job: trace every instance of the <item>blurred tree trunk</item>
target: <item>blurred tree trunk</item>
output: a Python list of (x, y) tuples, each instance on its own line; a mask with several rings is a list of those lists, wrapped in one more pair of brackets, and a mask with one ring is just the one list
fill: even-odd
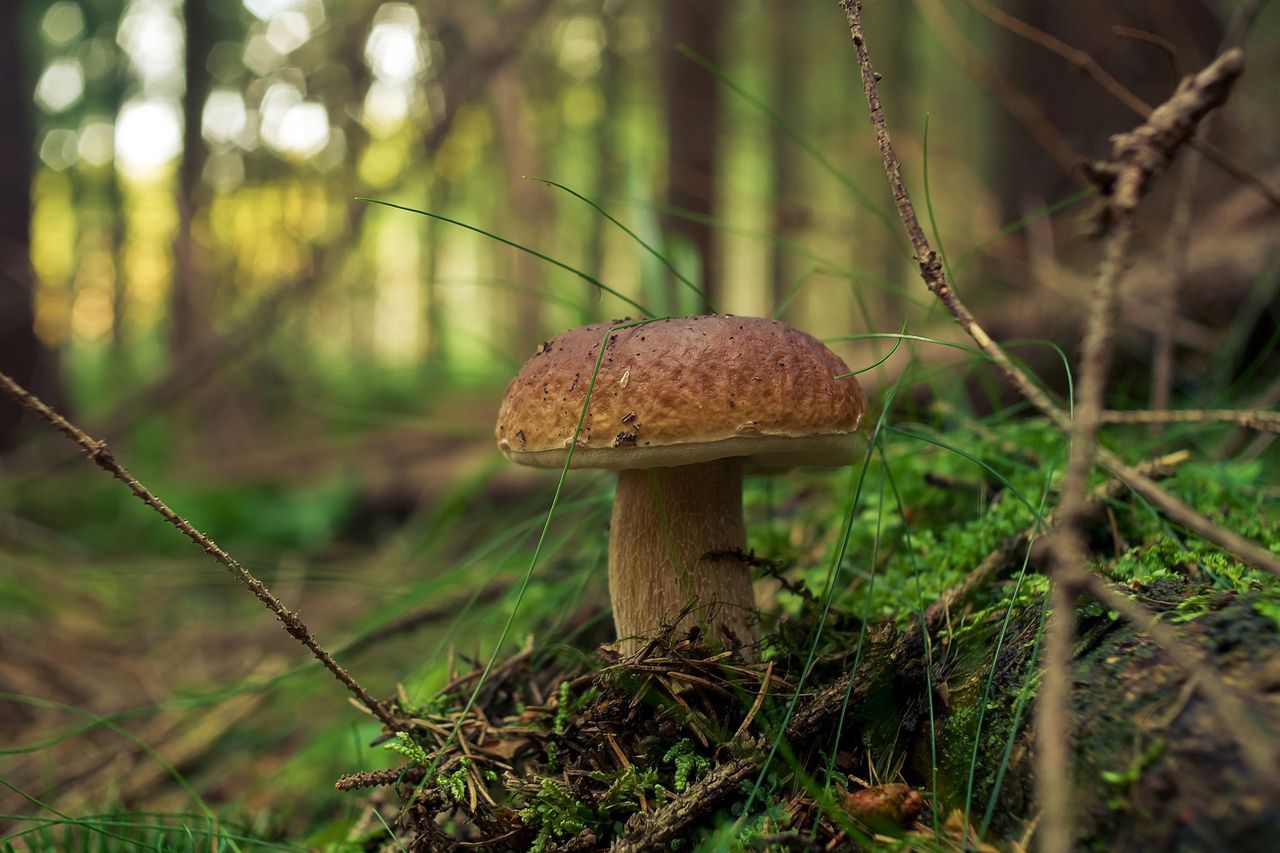
[[(1160, 103), (1171, 94), (1178, 81), (1168, 58), (1155, 46), (1116, 35), (1113, 26), (1135, 28), (1168, 39), (1188, 72), (1197, 68), (1213, 55), (1224, 30), (1208, 4), (1187, 0), (1160, 3), (1105, 0), (1082, 0), (1069, 4), (1018, 0), (997, 5), (1016, 17), (1091, 55), (1102, 67), (1150, 104)], [(1001, 29), (996, 40), (1005, 55), (997, 60), (1030, 96), (1041, 103), (1046, 118), (1087, 158), (1108, 152), (1110, 135), (1131, 129), (1141, 118), (1105, 91), (1085, 74), (1077, 73), (1065, 59)], [(991, 141), (998, 151), (996, 181), (1005, 220), (1015, 220), (1028, 213), (1027, 203), (1044, 203), (1073, 193), (1078, 186), (1012, 117), (1000, 110), (1000, 125), (992, 130)]]
[[(0, 133), (0, 370), (56, 405), (60, 403), (52, 354), (39, 340), (35, 331), (33, 302), (35, 278), (30, 262), (31, 189), (33, 160), (32, 88), (25, 48), (36, 40), (24, 10), (11, 8), (0, 17), (0, 113), (4, 118)], [(22, 411), (6, 398), (0, 400), (0, 451), (12, 447)]]
[[(495, 73), (489, 86), (506, 175), (506, 191), (518, 241), (533, 247), (544, 246), (548, 237), (554, 233), (554, 212), (549, 189), (527, 178), (546, 175), (537, 146), (537, 138), (528, 108), (529, 96), (517, 68), (507, 66)], [(545, 285), (541, 261), (528, 253), (519, 252), (514, 255), (515, 280), (519, 290), (514, 299), (515, 326), (506, 336), (507, 350), (518, 363), (522, 363), (541, 334), (541, 312)]]
[[(618, 152), (625, 150), (625, 141), (622, 137), (626, 123), (618, 118), (622, 108), (618, 106), (618, 113), (610, 113), (596, 122), (591, 132), (596, 159), (595, 183), (591, 195), (603, 203), (619, 196), (619, 177), (625, 168)], [(596, 77), (604, 105), (621, 105), (625, 103), (624, 69), (615, 45), (618, 30), (614, 23), (616, 16), (606, 13), (601, 20), (605, 35), (600, 68)], [(589, 230), (585, 241), (586, 253), (586, 271), (598, 278), (603, 278), (607, 241), (607, 220), (602, 216), (594, 215), (589, 218)], [(583, 325), (593, 320), (592, 308), (600, 296), (595, 287), (583, 282), (586, 298), (582, 300), (579, 319)]]
[[(706, 217), (716, 215), (717, 187), (716, 174), (720, 103), (719, 81), (714, 76), (678, 52), (678, 47), (685, 46), (717, 66), (722, 65), (718, 40), (726, 17), (724, 0), (667, 0), (664, 44), (665, 92), (669, 160), (667, 200), (669, 205)], [(721, 285), (715, 231), (709, 224), (668, 216), (667, 231), (688, 241), (698, 256), (702, 283), (707, 303), (717, 305)]]
[(201, 130), (203, 106), (209, 91), (207, 60), (213, 43), (212, 22), (206, 0), (185, 0), (184, 9), (186, 50), (185, 66), (186, 86), (182, 104), (184, 121), (183, 146), (178, 171), (178, 230), (175, 238), (173, 287), (171, 297), (171, 350), (177, 356), (188, 353), (209, 337), (212, 329), (213, 297), (210, 279), (201, 270), (193, 234), (193, 227), (204, 162), (204, 147)]
[(111, 215), (107, 226), (110, 230), (110, 241), (113, 272), (111, 347), (113, 367), (122, 368), (128, 356), (127, 337), (125, 328), (128, 309), (128, 287), (122, 266), (124, 237), (124, 199), (119, 174), (112, 165), (108, 174), (102, 177), (102, 190)]
[[(799, 13), (783, 2), (771, 6), (768, 20), (774, 51), (774, 90), (772, 98), (773, 107), (788, 126), (796, 127), (799, 117), (801, 78), (799, 72), (800, 54), (797, 35), (802, 22), (798, 18)], [(773, 235), (781, 240), (787, 240), (806, 222), (808, 212), (798, 185), (799, 176), (790, 139), (778, 124), (772, 122), (769, 127), (770, 158), (773, 168)], [(783, 302), (794, 283), (792, 265), (788, 264), (788, 251), (775, 243), (771, 251), (769, 281), (771, 309), (775, 309)]]
[[(448, 369), (448, 355), (445, 338), (446, 328), (442, 289), (439, 282), (442, 222), (432, 217), (424, 217), (423, 257), (424, 261), (424, 294), (426, 302), (424, 317), (426, 340), (423, 357), (428, 367), (434, 371), (444, 371)], [(428, 196), (427, 210), (435, 211), (448, 209), (449, 187), (443, 179), (433, 175)]]
[[(120, 376), (128, 375), (127, 364), (128, 352), (125, 325), (128, 308), (128, 287), (122, 268), (122, 253), (124, 241), (126, 200), (120, 173), (113, 162), (109, 161), (101, 167), (82, 168), (80, 173), (95, 212), (93, 226), (104, 234), (110, 256), (112, 275), (110, 351), (110, 366)], [(86, 116), (95, 114), (108, 117), (118, 113), (126, 96), (128, 76), (125, 63), (116, 63), (111, 70), (91, 77), (87, 80), (83, 110)], [(106, 4), (89, 3), (83, 5), (86, 33), (96, 33), (118, 25), (120, 10)]]

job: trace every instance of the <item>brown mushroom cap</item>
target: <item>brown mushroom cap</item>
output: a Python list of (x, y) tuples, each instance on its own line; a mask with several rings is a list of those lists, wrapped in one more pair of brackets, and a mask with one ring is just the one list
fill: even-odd
[[(662, 320), (610, 333), (572, 462), (574, 468), (626, 469), (686, 465), (729, 457), (745, 457), (753, 470), (784, 470), (798, 465), (835, 466), (850, 463), (857, 429), (866, 409), (866, 397), (855, 378), (835, 378), (848, 372), (847, 365), (816, 338), (777, 321), (761, 318), (712, 315)], [(595, 324), (570, 330), (543, 344), (510, 383), (499, 412), (496, 433), (498, 445), (510, 460), (535, 467), (562, 468), (577, 425), (603, 336), (612, 324)]]

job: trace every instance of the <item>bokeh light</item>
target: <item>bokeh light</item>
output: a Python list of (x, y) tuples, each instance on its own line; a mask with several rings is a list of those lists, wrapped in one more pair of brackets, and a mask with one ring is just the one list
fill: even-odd
[(123, 175), (136, 180), (143, 180), (153, 177), (178, 156), (182, 148), (182, 126), (180, 113), (175, 103), (165, 99), (133, 99), (123, 104), (115, 128), (115, 148), (117, 165)]
[(210, 92), (202, 112), (202, 135), (209, 142), (216, 145), (226, 145), (235, 143), (243, 137), (247, 121), (247, 112), (243, 97), (239, 90), (231, 89), (216, 89)]
[(79, 5), (68, 0), (62, 0), (51, 5), (44, 14), (41, 24), (41, 29), (45, 38), (54, 46), (64, 46), (83, 35), (85, 24), (83, 13)]
[(144, 94), (150, 97), (178, 96), (185, 90), (184, 63), (184, 35), (177, 4), (171, 0), (132, 0), (126, 10), (117, 33), (117, 42), (129, 57), (131, 67), (141, 83)]
[(58, 59), (48, 65), (37, 83), (35, 94), (36, 101), (42, 108), (51, 113), (58, 113), (67, 109), (79, 101), (83, 95), (85, 82), (83, 68), (77, 59)]

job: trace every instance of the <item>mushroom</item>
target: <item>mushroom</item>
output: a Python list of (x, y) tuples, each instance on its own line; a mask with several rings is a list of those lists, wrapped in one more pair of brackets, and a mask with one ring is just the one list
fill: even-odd
[[(797, 466), (840, 466), (852, 462), (856, 431), (866, 408), (866, 397), (844, 362), (816, 338), (776, 321), (762, 318), (713, 315), (659, 320), (619, 328), (625, 321), (574, 328), (539, 346), (508, 387), (498, 415), (496, 435), (499, 448), (515, 463), (544, 468), (563, 468), (582, 417), (570, 467), (617, 470), (608, 558), (609, 587), (620, 650), (627, 654), (682, 618), (695, 620), (715, 642), (740, 647), (744, 656), (753, 657), (757, 622), (742, 506), (743, 473), (785, 471)], [(590, 386), (589, 406), (582, 410)]]

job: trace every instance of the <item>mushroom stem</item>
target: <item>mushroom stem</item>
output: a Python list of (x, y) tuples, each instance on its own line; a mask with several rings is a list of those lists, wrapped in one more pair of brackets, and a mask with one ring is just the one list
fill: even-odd
[(699, 625), (714, 644), (741, 645), (744, 657), (753, 658), (757, 619), (750, 569), (744, 558), (746, 539), (742, 508), (743, 459), (729, 458), (691, 465), (620, 471), (613, 507), (609, 552), (609, 585), (619, 646), (623, 654), (634, 652), (665, 627), (682, 620), (678, 632)]

